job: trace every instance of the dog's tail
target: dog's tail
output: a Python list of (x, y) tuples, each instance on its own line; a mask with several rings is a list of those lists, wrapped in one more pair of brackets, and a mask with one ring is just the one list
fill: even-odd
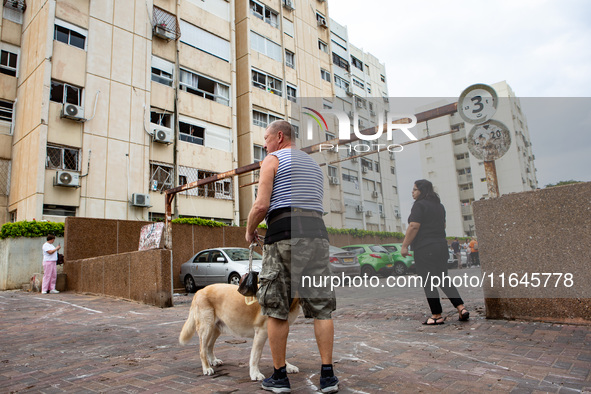
[(179, 343), (182, 345), (186, 345), (195, 333), (197, 328), (196, 321), (196, 307), (191, 307), (190, 310), (189, 315), (186, 321), (183, 326), (183, 327), (179, 336)]

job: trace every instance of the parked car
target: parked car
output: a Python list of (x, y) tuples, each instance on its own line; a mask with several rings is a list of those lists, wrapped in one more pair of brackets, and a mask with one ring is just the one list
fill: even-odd
[(384, 244), (382, 245), (391, 255), (394, 265), (394, 275), (404, 275), (408, 272), (414, 270), (414, 259), (412, 251), (409, 251), (410, 255), (406, 257), (403, 257), (400, 252), (402, 247), (402, 243), (392, 243), (388, 244)]
[(367, 274), (369, 276), (374, 276), (378, 273), (382, 275), (387, 276), (393, 273), (393, 263), (391, 259), (390, 254), (386, 249), (379, 245), (371, 244), (360, 244), (358, 245), (350, 245), (342, 247), (342, 249), (355, 253), (359, 262), (361, 270), (361, 275)]
[[(248, 272), (249, 264), (249, 249), (245, 248), (237, 248), (228, 247), (224, 248), (217, 248), (204, 250), (197, 253), (186, 262), (181, 265), (179, 278), (184, 285), (187, 292), (194, 292), (200, 287), (215, 283), (228, 283), (238, 285), (242, 275)], [(259, 272), (262, 266), (262, 257), (259, 253), (253, 252), (253, 270)]]
[(334, 246), (330, 246), (329, 249), (330, 264), (330, 268), (331, 274), (335, 275), (356, 276), (360, 275), (361, 269), (358, 259), (355, 253)]

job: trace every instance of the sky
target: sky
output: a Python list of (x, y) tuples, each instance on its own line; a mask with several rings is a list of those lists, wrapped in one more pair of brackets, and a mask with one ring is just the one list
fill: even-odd
[[(388, 0), (329, 0), (329, 14), (332, 19), (347, 27), (350, 42), (375, 56), (386, 65), (388, 88), (390, 97), (429, 97), (458, 97), (465, 88), (476, 83), (491, 84), (505, 80), (521, 101), (530, 132), (539, 187), (565, 180), (591, 181), (591, 30), (591, 3), (587, 0), (518, 0), (470, 1), (412, 0), (408, 1)], [(417, 145), (406, 147), (404, 152), (397, 154), (398, 181), (403, 219), (408, 216), (412, 202), (410, 194), (414, 180), (422, 178)]]

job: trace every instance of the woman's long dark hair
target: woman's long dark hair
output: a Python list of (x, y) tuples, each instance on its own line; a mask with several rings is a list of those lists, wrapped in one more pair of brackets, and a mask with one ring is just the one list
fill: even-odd
[(424, 199), (440, 203), (440, 198), (433, 188), (433, 184), (430, 181), (423, 179), (415, 181), (414, 183), (417, 189), (419, 190), (420, 194), (416, 201)]

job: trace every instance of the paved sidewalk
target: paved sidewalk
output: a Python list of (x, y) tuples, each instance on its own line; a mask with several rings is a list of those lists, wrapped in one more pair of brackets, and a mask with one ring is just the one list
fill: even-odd
[[(524, 393), (551, 392), (558, 393), (591, 392), (591, 327), (514, 321), (487, 320), (483, 313), (483, 300), (477, 291), (460, 290), (471, 312), (470, 322), (459, 322), (449, 301), (443, 300), (446, 324), (433, 327), (421, 326), (427, 307), (421, 289), (390, 289), (377, 292), (342, 288), (337, 291), (339, 308), (335, 316), (336, 338), (334, 356), (342, 393), (413, 392), (474, 392), (479, 391)], [(175, 307), (164, 309), (121, 300), (66, 292), (55, 295), (9, 291), (0, 293), (0, 392), (86, 393), (101, 392), (133, 393), (142, 392), (243, 393), (260, 392), (260, 382), (250, 382), (248, 372), (248, 361), (251, 341), (227, 336), (219, 337), (215, 354), (224, 361), (213, 376), (202, 376), (196, 335), (188, 346), (178, 345), (178, 335), (187, 315), (192, 296), (178, 295), (174, 297)], [(315, 345), (312, 323), (300, 317), (292, 328), (288, 345), (288, 360), (300, 368), (300, 373), (290, 376), (293, 393), (315, 393), (319, 377), (319, 356)], [(268, 375), (273, 367), (267, 344), (261, 360), (261, 371)]]

